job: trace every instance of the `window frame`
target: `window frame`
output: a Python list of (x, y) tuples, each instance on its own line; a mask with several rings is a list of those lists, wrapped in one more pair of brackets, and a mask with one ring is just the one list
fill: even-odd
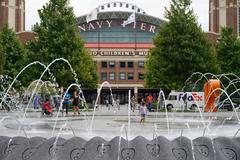
[[(115, 68), (116, 61), (115, 63), (115, 61), (109, 61), (108, 64), (109, 68)], [(113, 66), (111, 66), (111, 63), (113, 62)]]
[[(139, 72), (138, 73), (138, 80), (144, 80), (144, 75), (143, 73)], [(142, 74), (143, 78), (140, 78), (140, 74), (141, 76)]]
[[(108, 80), (108, 76), (107, 72), (101, 72), (101, 80), (103, 81), (107, 81)], [(105, 74), (105, 79), (103, 79), (103, 74)]]
[[(124, 72), (120, 72), (119, 75), (119, 79), (122, 80), (126, 80), (126, 73)], [(122, 75), (121, 77), (122, 73), (124, 75), (124, 79), (122, 79)]]
[[(108, 62), (106, 61), (102, 61), (101, 64), (102, 69), (103, 68), (107, 68), (108, 66)], [(105, 64), (106, 62), (106, 66), (102, 64)]]
[[(109, 80), (115, 80), (115, 74), (116, 76), (115, 72), (110, 72), (109, 75)], [(111, 74), (113, 74), (113, 79), (111, 79)]]
[[(134, 80), (134, 73), (133, 72), (129, 72), (127, 75), (127, 80)], [(129, 79), (129, 75), (132, 74), (132, 79)]]
[[(120, 68), (126, 68), (126, 62), (122, 61), (120, 61), (119, 64)], [(122, 64), (124, 63), (124, 67), (120, 65)]]
[[(127, 62), (128, 68), (134, 68), (134, 62), (133, 61), (129, 61)], [(132, 66), (129, 66), (129, 64), (132, 64)]]
[[(144, 68), (145, 64), (145, 61), (138, 61), (138, 68)], [(141, 67), (140, 63), (144, 63), (143, 64)]]

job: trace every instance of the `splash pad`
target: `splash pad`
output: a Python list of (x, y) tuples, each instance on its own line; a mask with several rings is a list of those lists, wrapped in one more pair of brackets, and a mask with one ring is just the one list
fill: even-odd
[[(202, 159), (217, 160), (237, 160), (240, 156), (240, 141), (238, 137), (239, 128), (239, 111), (233, 106), (233, 111), (227, 112), (223, 110), (216, 109), (217, 103), (215, 107), (205, 111), (216, 111), (214, 112), (204, 112), (203, 108), (197, 108), (196, 110), (187, 112), (176, 110), (168, 111), (165, 107), (164, 112), (154, 112), (148, 113), (147, 120), (144, 126), (139, 124), (139, 115), (138, 111), (132, 112), (129, 104), (118, 107), (112, 95), (111, 86), (108, 82), (104, 82), (100, 88), (107, 87), (110, 89), (110, 94), (113, 103), (110, 110), (100, 104), (96, 100), (91, 112), (87, 105), (81, 111), (81, 116), (77, 117), (72, 116), (68, 117), (60, 112), (55, 112), (53, 117), (41, 117), (39, 112), (32, 108), (32, 100), (38, 92), (46, 83), (42, 81), (43, 75), (47, 72), (51, 72), (50, 67), (55, 62), (67, 63), (75, 78), (75, 73), (70, 64), (64, 59), (58, 59), (46, 66), (43, 65), (39, 62), (34, 62), (25, 67), (17, 76), (6, 90), (1, 95), (1, 105), (4, 104), (10, 108), (10, 112), (0, 112), (0, 159), (7, 160), (17, 159), (28, 160), (36, 160), (40, 159), (59, 160), (103, 159), (130, 160), (140, 159), (179, 160)], [(206, 82), (210, 79), (222, 80), (227, 81), (227, 83), (221, 85), (222, 88), (210, 85), (208, 93), (205, 97), (206, 103), (212, 105), (218, 97), (225, 94), (226, 98), (221, 101), (229, 101), (233, 104), (233, 96), (239, 93), (238, 83), (240, 78), (232, 74), (213, 75), (209, 73), (205, 74), (199, 73), (194, 73), (186, 82), (186, 86), (191, 86), (194, 93), (197, 84), (202, 81)], [(13, 85), (17, 79), (24, 71), (32, 66), (38, 64), (43, 66), (44, 70), (40, 78), (36, 80), (33, 90), (30, 94), (30, 99), (26, 104), (13, 98), (10, 100), (16, 103), (6, 103), (7, 97), (14, 97), (11, 92)], [(76, 78), (75, 83), (69, 85), (68, 90), (73, 86), (77, 87), (81, 94), (84, 95)], [(160, 89), (159, 97), (167, 98)], [(55, 83), (54, 75), (52, 75), (50, 83)], [(97, 94), (97, 100), (101, 93), (101, 88)], [(198, 75), (197, 79), (193, 77)]]

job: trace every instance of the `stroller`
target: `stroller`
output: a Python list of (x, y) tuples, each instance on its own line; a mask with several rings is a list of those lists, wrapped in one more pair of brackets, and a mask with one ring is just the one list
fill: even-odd
[(53, 115), (53, 111), (51, 106), (50, 105), (49, 101), (47, 101), (43, 103), (42, 111), (42, 115), (45, 115), (43, 114), (47, 115), (51, 115), (52, 116)]

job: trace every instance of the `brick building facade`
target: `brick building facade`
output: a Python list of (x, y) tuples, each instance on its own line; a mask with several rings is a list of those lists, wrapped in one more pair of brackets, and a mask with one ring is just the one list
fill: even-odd
[(234, 32), (238, 35), (239, 35), (239, 5), (240, 1), (238, 0), (209, 0), (209, 31), (212, 32), (219, 33), (222, 26), (223, 27), (229, 27), (233, 28)]
[[(99, 85), (106, 81), (109, 82), (112, 89), (114, 98), (120, 100), (120, 103), (124, 103), (128, 102), (128, 92), (130, 89), (132, 94), (139, 98), (144, 97), (151, 93), (156, 99), (159, 92), (159, 89), (154, 90), (145, 88), (144, 73), (144, 67), (146, 60), (150, 48), (154, 47), (153, 42), (153, 37), (159, 32), (160, 28), (165, 22), (165, 21), (147, 14), (146, 12), (135, 5), (123, 2), (113, 2), (101, 5), (97, 8), (99, 12), (96, 19), (88, 22), (86, 20), (87, 15), (84, 15), (77, 18), (80, 35), (85, 40), (85, 47), (88, 48), (98, 68)], [(134, 11), (135, 11), (136, 23), (132, 23), (125, 26), (123, 24)], [(109, 90), (106, 86), (102, 91), (101, 100), (107, 98), (110, 102)], [(85, 94), (88, 95), (94, 95), (96, 91), (91, 94)], [(88, 96), (87, 99), (91, 99)]]
[(37, 35), (35, 32), (29, 31), (24, 31), (20, 32), (17, 32), (16, 34), (22, 43), (24, 45), (25, 45), (30, 41), (32, 41), (36, 39)]
[(0, 31), (4, 25), (4, 24), (8, 24), (10, 28), (11, 28), (16, 32), (20, 32), (25, 30), (25, 0), (0, 0)]

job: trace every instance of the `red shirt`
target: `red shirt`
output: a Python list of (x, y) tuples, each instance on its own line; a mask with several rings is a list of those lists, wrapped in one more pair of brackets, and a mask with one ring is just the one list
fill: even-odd
[(147, 103), (152, 103), (153, 102), (153, 98), (150, 94), (149, 97), (148, 95), (146, 99)]

